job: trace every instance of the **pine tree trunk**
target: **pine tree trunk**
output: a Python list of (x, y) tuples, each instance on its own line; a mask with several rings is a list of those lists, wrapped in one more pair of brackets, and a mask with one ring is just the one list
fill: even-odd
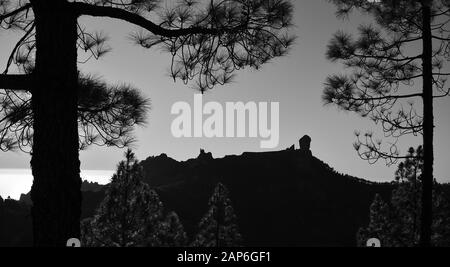
[(64, 246), (68, 238), (79, 238), (80, 234), (81, 192), (78, 133), (77, 124), (77, 52), (76, 43), (77, 37), (76, 16), (69, 11), (66, 0), (47, 1), (37, 0), (31, 0), (35, 16), (36, 30), (36, 54), (35, 73), (36, 81), (32, 94), (32, 105), (34, 117), (33, 126), (34, 130), (33, 147), (31, 163), (34, 180), (31, 192), (33, 204), (32, 211), (34, 242), (35, 246)]
[(422, 176), (423, 187), (422, 192), (422, 204), (421, 227), (420, 246), (427, 247), (431, 246), (432, 209), (433, 174), (434, 154), (433, 150), (434, 126), (433, 103), (433, 99), (432, 52), (431, 12), (430, 7), (430, 1), (426, 0), (422, 0), (423, 38), (423, 102), (424, 114), (423, 129), (424, 168)]

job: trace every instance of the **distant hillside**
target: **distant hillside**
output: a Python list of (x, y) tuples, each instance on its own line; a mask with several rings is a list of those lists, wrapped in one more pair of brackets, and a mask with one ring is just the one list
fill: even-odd
[[(81, 191), (84, 192), (92, 192), (96, 193), (101, 191), (104, 190), (104, 185), (101, 185), (95, 182), (91, 182), (84, 180), (82, 183), (81, 187)], [(26, 194), (21, 194), (19, 201), (26, 204), (31, 205), (32, 203), (31, 199), (30, 192)]]
[[(239, 225), (247, 246), (352, 246), (356, 244), (355, 236), (359, 227), (367, 224), (370, 204), (378, 192), (388, 201), (393, 185), (389, 183), (380, 184), (337, 173), (328, 165), (312, 155), (309, 149), (297, 150), (292, 148), (284, 151), (261, 153), (245, 153), (239, 156), (229, 156), (215, 160), (210, 153), (201, 152), (198, 158), (179, 162), (164, 155), (148, 158), (141, 162), (145, 176), (144, 181), (156, 188), (166, 208), (177, 212), (190, 236), (195, 233), (198, 222), (207, 209), (207, 202), (216, 184), (220, 181), (229, 188)], [(22, 202), (6, 200), (0, 204), (0, 245), (31, 245), (31, 219), (29, 215), (29, 205), (24, 205), (25, 197)], [(106, 187), (84, 183), (83, 195), (82, 218), (91, 217), (104, 196)], [(450, 193), (450, 186), (445, 186), (446, 190)]]
[(245, 153), (240, 156), (230, 156), (220, 159), (213, 159), (211, 155), (202, 151), (199, 157), (185, 162), (178, 162), (164, 155), (148, 158), (142, 162), (145, 174), (145, 181), (154, 187), (158, 187), (162, 201), (168, 209), (176, 211), (180, 216), (189, 234), (192, 235), (202, 215), (206, 212), (208, 199), (217, 183), (222, 182), (229, 188), (242, 232), (247, 246), (355, 246), (355, 234), (360, 226), (367, 224), (369, 207), (376, 193), (380, 193), (383, 197), (388, 198), (392, 188), (392, 184), (379, 184), (337, 173), (329, 166), (315, 157), (308, 151), (290, 149), (285, 151), (262, 153)]
[(26, 246), (30, 246), (32, 243), (32, 231), (31, 222), (30, 207), (26, 204), (15, 200), (9, 199), (4, 200), (0, 198), (0, 247), (13, 246), (17, 247)]
[[(12, 199), (6, 200), (0, 199), (0, 247), (11, 246), (32, 246), (32, 224), (30, 212), (31, 200), (30, 193), (27, 194), (22, 194), (19, 201), (13, 200)], [(83, 200), (82, 205), (82, 218), (85, 218), (93, 216), (98, 205), (102, 201), (104, 197), (105, 186), (100, 185), (97, 183), (92, 183), (85, 181), (82, 184), (82, 196)]]

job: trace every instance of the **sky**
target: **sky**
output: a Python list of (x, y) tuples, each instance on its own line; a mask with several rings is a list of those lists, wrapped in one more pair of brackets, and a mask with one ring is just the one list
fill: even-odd
[[(297, 142), (305, 133), (312, 137), (311, 148), (313, 155), (327, 163), (338, 171), (372, 181), (390, 181), (394, 179), (395, 166), (387, 167), (383, 161), (372, 166), (359, 158), (353, 147), (355, 130), (371, 130), (380, 135), (379, 126), (352, 113), (340, 111), (334, 106), (324, 106), (321, 99), (325, 78), (331, 74), (345, 72), (341, 64), (328, 62), (325, 57), (326, 47), (333, 34), (339, 30), (354, 32), (360, 24), (370, 21), (368, 17), (354, 13), (347, 21), (335, 17), (335, 6), (324, 0), (296, 0), (295, 5), (295, 27), (291, 32), (299, 37), (289, 56), (274, 60), (259, 70), (245, 70), (237, 72), (237, 76), (232, 84), (215, 88), (204, 96), (204, 102), (213, 101), (221, 103), (225, 106), (224, 102), (280, 102), (280, 140), (278, 148), (271, 150), (284, 150)], [(217, 158), (229, 155), (238, 155), (248, 151), (267, 151), (260, 149), (259, 139), (237, 138), (184, 138), (178, 139), (172, 136), (171, 125), (175, 117), (171, 112), (172, 105), (179, 101), (193, 102), (195, 91), (180, 82), (176, 83), (167, 75), (171, 57), (159, 49), (145, 49), (132, 43), (128, 37), (137, 27), (125, 22), (110, 19), (82, 17), (80, 21), (89, 29), (101, 31), (111, 38), (107, 44), (112, 48), (111, 52), (99, 60), (92, 60), (79, 66), (80, 70), (85, 73), (92, 73), (100, 76), (110, 83), (129, 83), (140, 89), (145, 97), (151, 99), (152, 107), (147, 116), (147, 125), (136, 129), (137, 142), (132, 147), (140, 160), (165, 153), (176, 160), (185, 160), (198, 156), (200, 148), (210, 152)], [(450, 131), (450, 108), (448, 104), (449, 98), (436, 101), (435, 175), (440, 182), (450, 182), (448, 159), (450, 155), (450, 142), (448, 138)], [(122, 158), (124, 150), (94, 146), (81, 153), (82, 170), (114, 170), (116, 165)], [(0, 169), (29, 169), (29, 156), (20, 152), (0, 153)], [(0, 64), (5, 64), (8, 54), (18, 37), (13, 34), (0, 31)], [(421, 139), (406, 137), (400, 140), (401, 151), (405, 153), (408, 147), (417, 146)]]
[[(19, 199), (21, 195), (30, 191), (32, 183), (32, 179), (31, 170), (27, 169), (7, 169), (3, 168), (5, 169), (0, 169), (0, 196), (4, 199), (10, 197), (13, 199)], [(100, 170), (88, 170), (81, 172), (81, 176), (83, 180), (87, 180), (92, 182), (96, 182), (100, 184), (105, 184), (110, 178), (114, 173), (112, 170), (108, 171)]]

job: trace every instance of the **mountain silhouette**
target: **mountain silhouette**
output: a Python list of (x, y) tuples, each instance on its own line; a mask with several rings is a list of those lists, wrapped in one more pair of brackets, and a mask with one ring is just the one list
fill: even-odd
[[(105, 193), (100, 191), (102, 191), (104, 190), (104, 186), (99, 184), (96, 182), (90, 182), (86, 180), (83, 180), (81, 187), (81, 191), (84, 192), (95, 192), (93, 193), (102, 192), (99, 194), (101, 195)], [(31, 199), (30, 192), (26, 194), (21, 194), (19, 201), (28, 205), (31, 205), (32, 203)]]
[[(14, 246), (15, 247), (30, 246), (33, 244), (32, 233), (32, 224), (30, 210), (32, 204), (31, 200), (30, 193), (25, 194), (21, 194), (19, 201), (11, 199), (3, 200), (0, 197), (0, 247)], [(93, 216), (98, 205), (103, 199), (105, 195), (105, 191), (106, 187), (99, 184), (86, 181), (83, 181), (81, 189), (82, 189), (82, 218), (85, 218)]]
[(207, 201), (219, 181), (229, 188), (231, 197), (246, 246), (355, 246), (357, 229), (368, 223), (369, 207), (377, 193), (388, 199), (393, 186), (389, 183), (374, 183), (346, 175), (339, 174), (328, 165), (312, 155), (308, 144), (307, 149), (295, 150), (293, 147), (284, 151), (260, 153), (245, 153), (239, 156), (228, 156), (215, 160), (210, 153), (206, 153), (202, 150), (198, 158), (183, 162), (179, 162), (164, 155), (148, 158), (142, 162), (145, 175), (145, 182), (158, 189), (161, 198), (167, 209), (175, 211), (180, 217), (189, 235), (194, 235), (200, 218), (207, 210)]
[[(190, 238), (195, 235), (200, 218), (206, 213), (208, 201), (216, 185), (220, 182), (228, 188), (245, 246), (263, 247), (268, 246), (356, 246), (356, 234), (359, 228), (368, 224), (370, 206), (376, 194), (380, 194), (388, 202), (391, 192), (394, 187), (393, 183), (377, 183), (338, 173), (330, 166), (314, 156), (310, 149), (310, 138), (302, 138), (301, 149), (290, 148), (282, 151), (251, 153), (246, 153), (215, 159), (211, 154), (201, 150), (200, 155), (196, 158), (185, 161), (177, 161), (164, 154), (147, 158), (140, 162), (144, 172), (144, 182), (157, 189), (166, 210), (175, 211), (179, 216)], [(29, 206), (23, 197), (22, 201), (5, 200), (1, 206), (2, 218), (0, 222), (1, 245), (30, 245), (31, 236)], [(83, 190), (82, 218), (91, 217), (104, 197), (106, 187), (85, 183)], [(445, 186), (446, 193), (450, 193), (450, 186)]]

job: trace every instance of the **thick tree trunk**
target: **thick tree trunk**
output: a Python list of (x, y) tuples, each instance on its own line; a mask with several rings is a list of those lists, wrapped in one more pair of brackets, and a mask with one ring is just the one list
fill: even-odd
[(432, 201), (433, 183), (434, 179), (433, 174), (434, 154), (433, 149), (434, 127), (433, 104), (433, 99), (432, 52), (431, 12), (429, 5), (430, 1), (424, 0), (422, 3), (423, 9), (422, 13), (423, 23), (423, 103), (424, 112), (423, 133), (424, 165), (422, 177), (423, 188), (422, 197), (421, 231), (420, 242), (420, 246), (427, 247), (431, 246), (432, 209)]
[(76, 41), (77, 35), (76, 16), (72, 14), (68, 8), (66, 0), (51, 1), (31, 0), (35, 16), (36, 30), (36, 63), (35, 67), (36, 81), (32, 94), (32, 105), (34, 117), (34, 135), (32, 157), (31, 163), (34, 180), (31, 192), (33, 204), (32, 210), (34, 241), (35, 246), (64, 246), (68, 238), (78, 238), (80, 234), (81, 182), (80, 175), (79, 150), (77, 122), (77, 54)]

